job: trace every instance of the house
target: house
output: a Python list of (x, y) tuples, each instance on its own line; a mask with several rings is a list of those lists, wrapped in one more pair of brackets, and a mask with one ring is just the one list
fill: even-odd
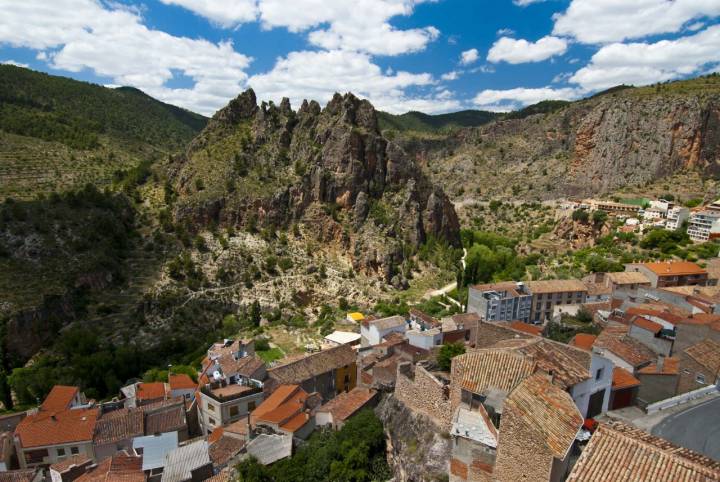
[(718, 385), (720, 374), (720, 343), (707, 339), (686, 349), (679, 355), (680, 359), (679, 364), (679, 377), (677, 389), (678, 394), (684, 393), (712, 385)]
[(81, 482), (145, 482), (146, 478), (142, 469), (143, 457), (122, 452), (102, 461), (95, 466), (91, 467), (82, 475), (75, 480)]
[(640, 380), (624, 369), (620, 367), (613, 368), (612, 388), (609, 407), (610, 410), (615, 410), (626, 407), (635, 405), (640, 385)]
[(371, 320), (364, 320), (361, 325), (362, 347), (380, 344), (386, 336), (392, 333), (399, 333), (404, 334), (408, 328), (407, 323), (403, 317), (397, 315), (389, 317)]
[(641, 383), (637, 397), (638, 404), (643, 406), (670, 398), (676, 395), (677, 385), (679, 377), (679, 358), (675, 357), (670, 357), (658, 356), (657, 361), (638, 370), (635, 376)]
[(698, 313), (684, 317), (679, 317), (675, 323), (676, 329), (676, 335), (673, 348), (674, 353), (682, 353), (685, 349), (706, 339), (710, 339), (720, 343), (720, 315), (714, 314)]
[(629, 336), (639, 341), (654, 352), (661, 355), (668, 356), (671, 354), (675, 337), (675, 327), (671, 325), (672, 329), (666, 328), (664, 324), (639, 316), (635, 316), (629, 326)]
[(477, 329), (480, 317), (476, 312), (469, 312), (467, 313), (456, 314), (442, 319), (443, 344), (461, 341), (467, 343), (474, 343), (477, 335)]
[(443, 334), (440, 327), (428, 329), (413, 329), (406, 332), (405, 335), (407, 337), (409, 345), (425, 350), (430, 350), (433, 348), (441, 345), (443, 341)]
[(642, 209), (642, 206), (635, 204), (629, 204), (613, 202), (609, 201), (589, 200), (587, 204), (590, 204), (592, 210), (601, 210), (611, 214), (630, 215), (638, 215)]
[(349, 392), (340, 394), (332, 400), (321, 406), (317, 411), (315, 415), (315, 421), (317, 426), (330, 426), (336, 430), (340, 430), (348, 419), (365, 407), (373, 405), (377, 399), (377, 391), (372, 389), (361, 387), (357, 387)]
[(249, 355), (238, 357), (236, 353), (226, 352), (218, 355), (214, 355), (203, 362), (203, 369), (199, 380), (201, 385), (206, 384), (212, 379), (213, 382), (222, 382), (230, 384), (240, 383), (261, 382), (266, 378), (267, 374), (266, 366), (262, 359), (254, 355)]
[(342, 345), (317, 352), (296, 360), (271, 368), (268, 372), (268, 383), (275, 386), (284, 385), (299, 385), (308, 393), (316, 392), (320, 393), (324, 400), (329, 400), (343, 391), (349, 391), (357, 385), (357, 372), (356, 353), (350, 346)]
[(247, 385), (235, 383), (229, 384), (223, 382), (214, 382), (204, 385), (197, 394), (198, 421), (202, 432), (209, 435), (215, 428), (224, 426), (246, 417), (251, 412), (264, 400), (263, 385), (256, 383), (251, 383)]
[(135, 394), (137, 406), (140, 406), (150, 404), (168, 399), (169, 387), (163, 382), (146, 382), (137, 384)]
[(94, 451), (97, 459), (101, 460), (105, 458), (110, 457), (119, 451), (125, 450), (130, 451), (132, 448), (134, 439), (145, 435), (144, 422), (144, 416), (141, 409), (130, 409), (124, 408), (100, 415), (96, 423), (93, 438)]
[(166, 462), (166, 455), (178, 447), (178, 436), (177, 432), (168, 432), (168, 433), (149, 435), (133, 439), (133, 451), (137, 454), (142, 455), (142, 464), (141, 468), (151, 481), (159, 480)]
[(486, 480), (490, 477), (495, 464), (498, 440), (498, 432), (482, 407), (472, 410), (461, 406), (455, 411), (450, 432), (450, 436), (452, 441), (449, 480), (453, 482), (472, 480)]
[(408, 313), (408, 317), (410, 322), (410, 328), (421, 331), (435, 328), (439, 328), (441, 325), (440, 321), (439, 321), (430, 315), (418, 309), (414, 308), (410, 308)]
[(666, 218), (665, 229), (670, 230), (676, 230), (681, 229), (684, 223), (688, 220), (690, 213), (689, 209), (684, 207), (676, 206), (668, 209)]
[(635, 290), (639, 287), (651, 287), (651, 281), (644, 273), (637, 271), (625, 271), (623, 272), (619, 272), (607, 273), (605, 276), (605, 284), (614, 292), (617, 290)]
[(13, 434), (10, 432), (0, 432), (0, 472), (9, 471), (13, 466), (13, 457), (15, 456), (15, 452)]
[(691, 450), (678, 447), (664, 439), (653, 436), (642, 430), (617, 422), (601, 423), (578, 459), (567, 480), (569, 482), (652, 482), (703, 481), (720, 480), (720, 464)]
[(86, 408), (81, 403), (84, 398), (77, 387), (55, 386), (37, 411), (28, 415), (17, 426), (14, 434), (15, 448), (20, 466), (22, 468), (46, 467), (73, 455), (85, 455), (94, 459), (93, 442), (93, 434), (99, 411), (97, 408)]
[(251, 428), (257, 433), (286, 435), (300, 439), (305, 439), (311, 434), (315, 427), (314, 413), (316, 408), (322, 403), (318, 393), (309, 394), (298, 385), (281, 385), (251, 414), (250, 420)]
[(468, 292), (467, 313), (477, 313), (483, 321), (506, 321), (517, 320), (529, 322), (531, 315), (532, 295), (525, 284), (518, 282), (505, 282), (470, 286)]
[(168, 383), (170, 390), (170, 398), (176, 398), (181, 397), (188, 401), (193, 397), (198, 385), (188, 374), (174, 374), (170, 373), (168, 377)]
[(234, 465), (239, 461), (239, 456), (245, 445), (245, 440), (231, 435), (223, 435), (212, 441), (208, 440), (209, 446), (209, 456), (215, 471)]
[(720, 234), (720, 202), (717, 201), (704, 209), (691, 213), (689, 218), (687, 232), (690, 239), (696, 242), (706, 242)]
[(0, 472), (0, 482), (43, 482), (44, 480), (43, 471), (39, 469), (22, 469), (18, 470), (12, 470)]
[(71, 482), (75, 480), (86, 472), (90, 466), (94, 464), (93, 460), (86, 455), (75, 455), (51, 465), (49, 468), (50, 477), (52, 482)]
[(329, 334), (325, 336), (324, 339), (328, 344), (333, 346), (346, 345), (354, 346), (359, 345), (361, 340), (361, 336), (359, 333), (342, 331), (336, 330)]
[(505, 401), (503, 419), (499, 432), (497, 453), (493, 475), (496, 480), (507, 481), (532, 480), (537, 481), (546, 480), (551, 481), (563, 479), (568, 472), (572, 447), (583, 423), (583, 418), (569, 394), (551, 382), (548, 376), (537, 372), (523, 381), (513, 390)]
[(695, 263), (687, 261), (661, 261), (663, 262), (639, 263), (628, 264), (624, 267), (626, 272), (638, 272), (644, 274), (650, 281), (651, 287), (656, 288), (690, 285), (699, 285), (703, 286), (708, 284), (708, 273)]
[(529, 291), (532, 295), (532, 301), (530, 315), (530, 321), (534, 323), (542, 322), (552, 319), (553, 311), (554, 307), (558, 305), (566, 305), (581, 304), (586, 302), (588, 291), (587, 286), (582, 282), (578, 280), (544, 280), (542, 281), (530, 281), (526, 283)]
[(161, 482), (180, 482), (201, 481), (212, 477), (213, 473), (213, 467), (210, 459), (208, 442), (204, 440), (200, 440), (183, 446), (178, 447), (166, 454), (163, 473), (162, 471)]
[(255, 458), (261, 465), (268, 465), (284, 458), (290, 457), (292, 454), (293, 442), (292, 437), (285, 435), (275, 435), (261, 434), (248, 442), (246, 446), (247, 455)]
[(632, 337), (628, 335), (629, 328), (626, 326), (613, 324), (606, 327), (598, 336), (593, 345), (593, 352), (598, 354), (611, 360), (615, 366), (621, 367), (634, 375), (638, 370), (656, 360), (657, 356), (651, 349)]

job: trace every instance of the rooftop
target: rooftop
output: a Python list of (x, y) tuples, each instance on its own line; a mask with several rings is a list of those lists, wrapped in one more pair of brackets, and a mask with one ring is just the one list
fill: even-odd
[(689, 347), (685, 351), (685, 353), (702, 366), (715, 375), (720, 375), (720, 344), (710, 339), (706, 339), (698, 343)]
[(632, 284), (649, 284), (650, 282), (646, 275), (640, 272), (628, 271), (622, 272), (615, 272), (607, 273), (606, 277), (607, 276), (613, 284), (621, 285)]
[(451, 435), (467, 438), (481, 443), (490, 447), (496, 448), (498, 435), (494, 426), (487, 416), (485, 409), (480, 405), (477, 410), (469, 410), (459, 406), (453, 421), (451, 431)]
[(705, 270), (695, 263), (687, 261), (666, 261), (664, 262), (643, 263), (642, 265), (658, 276), (670, 276), (693, 275), (697, 275), (708, 274)]
[(123, 451), (102, 461), (96, 466), (77, 478), (75, 482), (145, 482), (145, 475), (142, 469), (142, 456), (129, 455)]
[(257, 459), (260, 464), (267, 465), (279, 460), (288, 457), (292, 454), (292, 436), (283, 435), (271, 435), (261, 434), (249, 441), (246, 447), (247, 453)]
[(97, 445), (109, 444), (139, 436), (144, 434), (144, 418), (141, 410), (122, 409), (106, 413), (99, 417), (96, 423), (94, 435), (94, 443)]
[(343, 421), (347, 419), (357, 412), (374, 399), (377, 393), (375, 390), (362, 387), (357, 387), (348, 392), (343, 392), (318, 409), (319, 412), (329, 412), (333, 415), (333, 419), (337, 421)]
[(227, 464), (242, 450), (245, 445), (244, 441), (238, 438), (229, 436), (221, 436), (220, 438), (212, 443), (209, 448), (209, 456), (212, 462), (216, 466), (223, 466)]
[(582, 281), (570, 279), (572, 280), (552, 280), (530, 281), (526, 283), (532, 294), (551, 293), (574, 292), (587, 292), (587, 287)]
[(597, 337), (598, 336), (590, 334), (584, 333), (578, 333), (571, 339), (569, 344), (578, 348), (590, 351)]
[(495, 292), (507, 298), (513, 298), (521, 296), (526, 296), (530, 294), (527, 291), (525, 284), (512, 281), (507, 282), (491, 283), (474, 285), (472, 288), (483, 293), (490, 293)]
[(197, 387), (197, 383), (193, 382), (192, 378), (186, 374), (170, 374), (168, 378), (169, 378), (169, 383), (171, 390), (196, 389)]
[(484, 349), (470, 351), (453, 359), (453, 366), (457, 365), (460, 376), (460, 387), (474, 393), (480, 394), (489, 389), (496, 389), (508, 392), (514, 388), (525, 378), (531, 375), (535, 369), (535, 363), (521, 354), (503, 349)]
[(653, 333), (658, 333), (663, 329), (663, 325), (647, 319), (640, 316), (636, 316), (633, 321), (632, 324), (640, 328), (644, 329)]
[(228, 385), (210, 389), (210, 392), (213, 397), (222, 400), (228, 400), (248, 395), (258, 391), (257, 388), (245, 385), (235, 384), (228, 384)]
[(602, 423), (590, 440), (574, 467), (567, 482), (675, 482), (679, 481), (696, 482), (705, 482), (720, 479), (720, 464), (695, 452), (676, 446), (665, 440), (651, 435), (639, 429), (617, 422)]
[(0, 472), (0, 482), (31, 482), (38, 474), (38, 469), (22, 469), (20, 470), (12, 470)]
[(268, 372), (268, 376), (282, 384), (293, 384), (300, 383), (311, 378), (327, 372), (331, 370), (353, 364), (356, 360), (356, 354), (352, 347), (345, 345), (341, 345), (309, 355), (301, 359), (272, 368)]
[(45, 446), (84, 441), (92, 441), (95, 426), (98, 415), (98, 409), (75, 409), (56, 412), (52, 411), (41, 411), (35, 414), (29, 415), (18, 424), (15, 433), (19, 438), (24, 448)]
[(293, 433), (307, 422), (308, 418), (305, 412), (305, 403), (310, 395), (298, 385), (285, 385), (279, 387), (252, 412), (251, 417), (256, 422), (263, 422), (277, 425), (281, 428)]
[(409, 311), (409, 315), (418, 319), (427, 325), (432, 326), (436, 326), (440, 324), (439, 321), (430, 315), (422, 311), (412, 307)]
[(513, 321), (509, 323), (510, 327), (516, 330), (522, 331), (535, 336), (541, 336), (544, 329), (540, 326), (527, 323), (520, 321)]
[(584, 350), (550, 340), (535, 338), (514, 348), (518, 351), (533, 358), (536, 362), (537, 368), (553, 376), (553, 382), (564, 388), (568, 388), (590, 378), (591, 354)]
[(341, 344), (349, 344), (357, 342), (361, 339), (361, 334), (353, 332), (337, 331), (337, 330), (324, 337), (325, 339), (334, 343)]
[(165, 383), (161, 382), (150, 382), (148, 383), (140, 383), (137, 387), (136, 396), (138, 400), (153, 400), (165, 398), (166, 394), (166, 390)]
[(347, 314), (348, 318), (353, 320), (356, 322), (364, 321), (365, 317), (362, 313), (358, 312), (351, 312)]
[(205, 440), (200, 440), (177, 448), (169, 452), (166, 456), (165, 464), (161, 480), (163, 482), (182, 482), (192, 480), (192, 471), (203, 466), (211, 463), (208, 444)]
[(63, 473), (75, 467), (93, 463), (91, 458), (84, 454), (80, 454), (76, 455), (73, 455), (50, 466), (50, 469), (59, 473)]
[(613, 370), (612, 386), (612, 390), (619, 390), (631, 388), (636, 387), (640, 385), (640, 381), (636, 378), (628, 371), (620, 367), (615, 367)]
[(368, 322), (368, 326), (373, 326), (380, 330), (385, 330), (394, 328), (402, 326), (406, 324), (405, 320), (402, 316), (398, 315), (393, 316), (374, 320)]
[(665, 357), (662, 365), (662, 370), (658, 369), (658, 363), (653, 363), (638, 370), (637, 374), (652, 375), (677, 375), (679, 372), (679, 358), (675, 357)]
[(650, 363), (656, 360), (656, 354), (642, 343), (627, 335), (628, 327), (620, 325), (618, 326), (607, 326), (600, 334), (593, 345), (593, 347), (607, 350), (636, 368), (642, 365)]
[(79, 387), (71, 386), (55, 385), (48, 394), (40, 408), (42, 411), (59, 411), (67, 409), (70, 407), (73, 400), (79, 391)]

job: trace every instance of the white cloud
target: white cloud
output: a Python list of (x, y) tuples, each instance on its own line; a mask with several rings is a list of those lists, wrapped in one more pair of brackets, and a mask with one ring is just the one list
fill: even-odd
[(457, 80), (460, 76), (461, 72), (456, 70), (454, 70), (441, 75), (441, 79), (445, 81), (450, 81)]
[(687, 22), (706, 16), (720, 15), (720, 1), (716, 0), (574, 0), (563, 14), (556, 14), (553, 34), (571, 36), (584, 43), (607, 43), (640, 38), (652, 35), (675, 32), (679, 31)]
[(513, 29), (509, 28), (504, 28), (497, 30), (496, 35), (501, 36), (507, 36), (514, 35), (515, 33), (515, 31)]
[(254, 21), (258, 14), (257, 0), (159, 0), (163, 3), (169, 5), (176, 5), (187, 9), (223, 27), (232, 27), (239, 24)]
[(569, 72), (563, 72), (565, 73), (561, 73), (557, 74), (552, 80), (552, 83), (561, 83), (566, 81), (567, 80), (571, 77), (572, 77), (573, 73)]
[(495, 42), (488, 53), (487, 60), (490, 62), (496, 63), (504, 61), (513, 64), (542, 61), (554, 56), (563, 54), (567, 49), (567, 40), (560, 38), (551, 36), (547, 36), (540, 39), (536, 42), (529, 42), (523, 39), (514, 39), (507, 37), (502, 37)]
[(18, 67), (29, 68), (29, 64), (23, 63), (8, 59), (9, 60), (0, 60), (0, 64), (12, 65)]
[(536, 3), (540, 3), (545, 1), (547, 0), (513, 0), (513, 4), (523, 7)]
[(443, 112), (459, 108), (461, 103), (443, 92), (425, 96), (412, 96), (407, 93), (407, 88), (419, 88), (433, 85), (435, 81), (429, 73), (415, 74), (397, 70), (393, 75), (385, 75), (379, 66), (373, 63), (368, 54), (338, 50), (332, 51), (307, 51), (291, 52), (285, 58), (280, 58), (270, 72), (253, 76), (249, 80), (249, 84), (256, 92), (260, 99), (277, 101), (283, 97), (288, 97), (296, 108), (305, 99), (314, 99), (322, 103), (327, 102), (339, 88), (370, 100), (376, 108), (394, 113), (402, 113), (412, 110), (420, 110), (424, 112)]
[(694, 35), (672, 40), (664, 40), (653, 43), (636, 43), (624, 44), (618, 43), (605, 46), (594, 54), (589, 64), (575, 73), (570, 80), (586, 89), (593, 90), (602, 89), (625, 83), (629, 84), (640, 85), (678, 78), (689, 75), (698, 74), (720, 61), (720, 25), (716, 25)]
[(460, 63), (463, 65), (469, 65), (475, 62), (479, 59), (479, 51), (474, 48), (461, 52)]
[(579, 89), (569, 88), (554, 89), (549, 87), (544, 87), (540, 88), (518, 88), (503, 90), (484, 90), (477, 94), (472, 102), (481, 109), (499, 112), (505, 112), (518, 109), (525, 106), (537, 103), (544, 100), (572, 100), (579, 97), (583, 94)]
[[(92, 0), (55, 0), (50, 4), (42, 0), (25, 0), (21, 3), (10, 0), (0, 0), (0, 43), (43, 51), (51, 67), (72, 72), (89, 69), (99, 76), (111, 78), (113, 84), (132, 85), (164, 101), (176, 104), (198, 112), (209, 114), (223, 105), (243, 88), (247, 77), (244, 71), (252, 59), (234, 50), (231, 42), (212, 43), (206, 40), (178, 37), (146, 27), (136, 12), (128, 9), (110, 9)], [(171, 88), (166, 85), (178, 73), (193, 80), (195, 84), (187, 88)]]

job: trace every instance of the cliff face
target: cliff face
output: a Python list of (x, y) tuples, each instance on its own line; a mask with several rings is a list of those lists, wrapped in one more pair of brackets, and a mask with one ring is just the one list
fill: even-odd
[(170, 168), (171, 178), (179, 195), (174, 217), (196, 223), (213, 223), (254, 227), (286, 228), (295, 223), (311, 224), (320, 240), (337, 245), (350, 254), (357, 269), (381, 272), (388, 281), (394, 278), (407, 246), (416, 248), (430, 236), (443, 238), (454, 244), (459, 243), (459, 225), (454, 209), (442, 189), (433, 185), (420, 171), (400, 146), (387, 140), (379, 133), (376, 113), (372, 105), (349, 94), (342, 96), (337, 93), (323, 110), (316, 102), (304, 102), (296, 113), (285, 98), (278, 107), (271, 103), (257, 106), (253, 90), (247, 90), (215, 115), (206, 128), (191, 144), (185, 154), (176, 159)]
[(532, 115), (524, 118), (499, 120), (477, 128), (464, 129), (446, 137), (401, 136), (397, 140), (425, 169), (429, 176), (453, 197), (482, 197), (491, 196), (540, 199), (608, 193), (626, 186), (639, 186), (685, 170), (695, 170), (705, 177), (717, 177), (720, 171), (720, 77), (711, 76), (657, 87), (631, 88), (572, 103), (552, 113)]

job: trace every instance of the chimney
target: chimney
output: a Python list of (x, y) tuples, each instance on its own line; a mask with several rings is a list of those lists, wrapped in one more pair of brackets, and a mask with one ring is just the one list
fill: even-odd
[(658, 355), (657, 362), (657, 370), (658, 372), (662, 372), (664, 369), (665, 356), (663, 355)]

